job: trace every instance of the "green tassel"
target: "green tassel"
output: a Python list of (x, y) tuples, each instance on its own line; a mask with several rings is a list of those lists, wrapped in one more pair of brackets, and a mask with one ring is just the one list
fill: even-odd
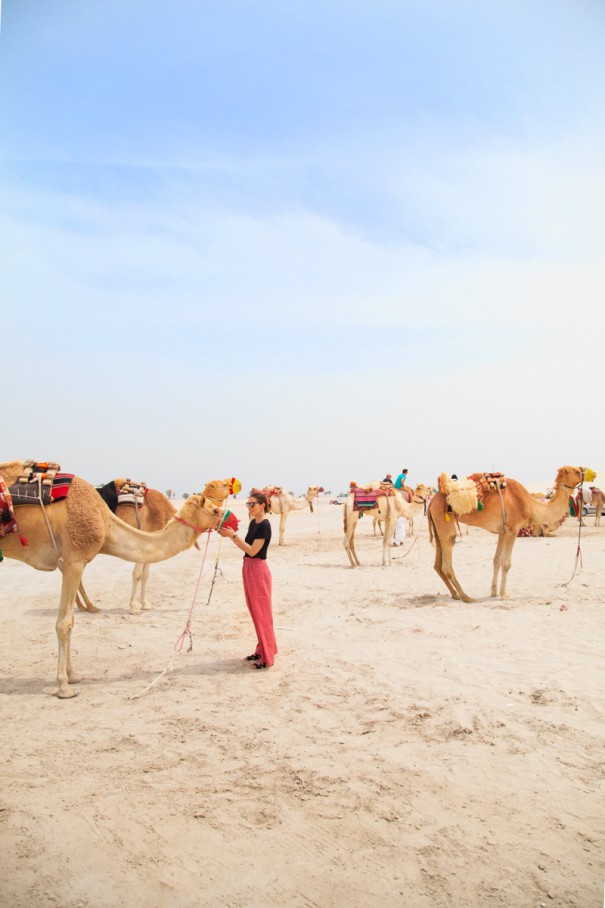
[(479, 500), (478, 506), (478, 510), (481, 511), (484, 509), (484, 506), (482, 502), (480, 501)]

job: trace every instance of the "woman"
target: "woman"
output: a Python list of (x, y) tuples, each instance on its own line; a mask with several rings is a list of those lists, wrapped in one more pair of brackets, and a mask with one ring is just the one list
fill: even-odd
[(272, 594), (272, 578), (266, 560), (267, 552), (271, 538), (271, 525), (266, 515), (269, 505), (268, 497), (259, 489), (252, 489), (246, 502), (251, 520), (244, 541), (233, 528), (224, 526), (219, 531), (222, 536), (232, 538), (235, 544), (244, 554), (242, 574), (246, 601), (255, 627), (258, 642), (255, 651), (245, 658), (257, 669), (265, 669), (273, 665), (277, 647), (274, 633), (271, 598)]

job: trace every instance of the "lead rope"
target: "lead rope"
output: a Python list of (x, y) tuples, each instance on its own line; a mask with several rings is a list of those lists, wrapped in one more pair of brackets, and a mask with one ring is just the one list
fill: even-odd
[(581, 532), (583, 524), (582, 515), (582, 510), (584, 505), (583, 494), (583, 481), (580, 485), (580, 501), (578, 515), (578, 519), (579, 523), (578, 528), (578, 540), (576, 553), (573, 572), (570, 578), (567, 582), (560, 584), (560, 588), (567, 588), (574, 578), (577, 572), (578, 564), (583, 568), (581, 548)]
[[(193, 636), (191, 630), (191, 622), (200, 584), (203, 574), (204, 566), (212, 529), (204, 531), (207, 535), (206, 544), (192, 602), (184, 629), (174, 644), (170, 659), (163, 671), (141, 692), (128, 696), (129, 700), (137, 699), (145, 694), (167, 674), (173, 670), (175, 656), (182, 652), (185, 638), (189, 637), (189, 645), (187, 652), (193, 651)], [(222, 542), (221, 536), (217, 553), (212, 580), (206, 604), (209, 605), (218, 573), (222, 573), (219, 568), (219, 561)], [(225, 516), (217, 523), (214, 529), (220, 528)]]
[(43, 501), (42, 482), (40, 474), (38, 477), (38, 485), (39, 499), (42, 510), (52, 543), (59, 556), (59, 562), (62, 562), (62, 558), (60, 555), (59, 549), (54, 536)]
[(502, 513), (503, 531), (505, 533), (507, 532), (506, 519), (506, 512), (503, 498), (502, 493), (500, 481), (497, 481), (497, 486), (500, 499)]

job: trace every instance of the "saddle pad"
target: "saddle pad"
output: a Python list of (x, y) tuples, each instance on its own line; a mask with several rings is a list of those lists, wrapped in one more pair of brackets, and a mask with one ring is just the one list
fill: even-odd
[(42, 503), (45, 507), (56, 501), (64, 500), (67, 496), (74, 474), (68, 474), (56, 473), (52, 478), (42, 479), (42, 474), (37, 474), (37, 478), (25, 482), (21, 477), (9, 490), (14, 505), (34, 505)]
[(118, 494), (116, 488), (115, 481), (112, 481), (107, 484), (96, 486), (96, 490), (113, 513), (115, 513), (118, 502)]
[(353, 509), (358, 511), (361, 510), (367, 510), (376, 508), (377, 504), (378, 492), (377, 490), (370, 492), (354, 490), (354, 498)]
[(121, 505), (124, 504), (135, 506), (143, 506), (145, 498), (144, 494), (138, 494), (131, 492), (120, 492), (118, 495), (118, 499), (117, 503)]
[(11, 495), (4, 481), (0, 477), (0, 539), (12, 533), (17, 533), (19, 530), (14, 514), (12, 503)]
[(126, 479), (122, 486), (118, 491), (118, 504), (128, 504), (134, 506), (142, 506), (148, 491), (147, 486), (145, 482), (135, 482), (130, 479)]

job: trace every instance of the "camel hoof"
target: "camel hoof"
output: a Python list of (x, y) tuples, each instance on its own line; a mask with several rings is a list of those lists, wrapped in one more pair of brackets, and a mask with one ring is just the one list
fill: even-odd
[(70, 685), (80, 683), (84, 680), (84, 676), (77, 674), (72, 674), (68, 676), (68, 682)]
[(146, 602), (145, 602), (141, 604), (141, 609), (144, 610), (150, 610), (152, 609), (152, 605), (151, 605)]
[(141, 609), (137, 608), (130, 608), (130, 612), (128, 612), (132, 615), (140, 615), (141, 613)]
[(56, 696), (60, 699), (68, 699), (76, 697), (80, 692), (76, 689), (72, 688), (68, 685), (61, 685), (56, 692)]

